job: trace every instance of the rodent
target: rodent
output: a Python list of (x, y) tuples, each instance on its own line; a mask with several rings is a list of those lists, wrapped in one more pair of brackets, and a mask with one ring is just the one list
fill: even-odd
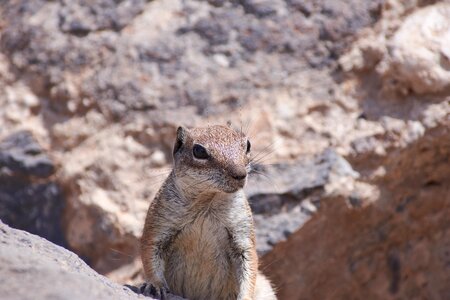
[(268, 300), (276, 299), (275, 293), (268, 279), (258, 271), (258, 257), (256, 252), (254, 226), (250, 206), (243, 191), (251, 166), (250, 152), (251, 144), (244, 134), (224, 125), (216, 125), (206, 127), (189, 129), (179, 126), (173, 151), (174, 167), (151, 203), (146, 218), (141, 243), (141, 256), (147, 283), (147, 292), (164, 300), (168, 292), (193, 300), (211, 299)]

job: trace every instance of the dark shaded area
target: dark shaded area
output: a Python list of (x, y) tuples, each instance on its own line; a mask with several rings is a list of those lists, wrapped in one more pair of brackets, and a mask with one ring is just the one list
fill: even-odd
[(400, 274), (401, 266), (400, 261), (398, 257), (394, 254), (390, 254), (387, 259), (387, 263), (390, 271), (391, 272), (390, 276), (391, 280), (389, 289), (392, 294), (396, 294), (398, 291), (401, 278), (401, 272)]
[(49, 178), (56, 171), (53, 163), (30, 133), (26, 131), (20, 131), (9, 136), (0, 143), (0, 219), (9, 225), (41, 236), (59, 245), (66, 246), (66, 242), (62, 231), (61, 216), (64, 205), (63, 193), (58, 185)]

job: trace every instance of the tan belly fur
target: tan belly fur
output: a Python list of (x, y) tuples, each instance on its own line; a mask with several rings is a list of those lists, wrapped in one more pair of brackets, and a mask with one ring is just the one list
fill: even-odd
[(178, 234), (175, 240), (167, 253), (166, 261), (166, 269), (165, 276), (171, 291), (177, 294), (192, 300), (209, 299), (236, 299), (238, 292), (238, 287), (235, 279), (236, 275), (236, 269), (231, 262), (229, 254), (230, 250), (228, 235), (224, 226), (211, 217), (205, 216), (197, 219), (185, 227), (183, 231)]

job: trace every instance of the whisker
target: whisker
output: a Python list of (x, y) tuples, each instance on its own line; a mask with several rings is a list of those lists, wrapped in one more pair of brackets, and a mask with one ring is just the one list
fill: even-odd
[[(264, 153), (269, 149), (274, 146), (275, 146), (276, 143), (278, 143), (278, 141), (274, 141), (272, 142), (267, 145), (262, 149), (256, 153), (256, 155), (252, 157), (252, 161), (253, 160), (257, 158)], [(273, 153), (275, 149), (271, 149), (272, 153)]]
[(151, 179), (158, 178), (163, 176), (165, 177), (169, 175), (171, 171), (172, 170), (170, 170), (166, 172), (162, 172), (158, 174), (154, 174), (147, 176), (144, 177), (143, 175), (143, 177), (146, 179)]
[(274, 259), (273, 261), (267, 264), (264, 264), (262, 268), (261, 267), (261, 271), (265, 271), (266, 269), (274, 264), (279, 262), (280, 261), (282, 260), (280, 259)]
[(188, 189), (191, 189), (196, 187), (208, 181), (209, 179), (210, 178), (206, 178), (206, 179), (198, 181), (199, 182), (195, 182), (190, 185), (189, 185)]
[(254, 174), (258, 176), (261, 176), (266, 180), (272, 185), (274, 186), (276, 191), (279, 191), (280, 189), (279, 185), (268, 175), (262, 172), (258, 171), (254, 171), (249, 174), (253, 175)]
[(258, 163), (262, 162), (264, 159), (269, 158), (269, 156), (273, 154), (275, 151), (275, 149), (273, 149), (265, 153), (261, 153), (260, 155), (254, 157), (251, 161), (251, 162)]
[(163, 168), (154, 168), (150, 169), (151, 170), (147, 172), (149, 173), (153, 173), (157, 174), (168, 173), (172, 170), (172, 167), (165, 167)]
[[(135, 258), (135, 256), (131, 255), (116, 249), (110, 247), (109, 249), (113, 252), (114, 252), (121, 255), (131, 258)], [(118, 259), (114, 259), (116, 260), (120, 260), (120, 258), (116, 258)]]
[(240, 133), (242, 136), (243, 132), (243, 128), (242, 115), (242, 107), (239, 107), (239, 111), (240, 127)]
[(159, 185), (163, 183), (171, 173), (171, 169), (166, 170), (168, 171), (164, 171), (160, 173), (146, 176), (141, 179), (146, 180), (147, 180), (153, 185)]
[(254, 161), (252, 161), (251, 164), (256, 167), (270, 167), (280, 165), (277, 163), (262, 163)]
[(252, 121), (252, 117), (251, 115), (249, 119), (248, 117), (245, 127), (244, 125), (244, 134), (249, 137), (251, 137), (250, 133), (249, 132), (250, 126)]
[(253, 175), (260, 176), (264, 177), (264, 180), (267, 180), (270, 184), (274, 186), (276, 191), (280, 191), (281, 190), (279, 185), (275, 182), (274, 178), (273, 178), (266, 173), (264, 169), (265, 168), (269, 166), (273, 166), (277, 164), (264, 164), (256, 162), (251, 162), (249, 175)]
[(151, 176), (158, 176), (168, 174), (172, 171), (172, 167), (166, 167), (168, 168), (152, 169), (149, 170), (145, 173), (148, 174)]

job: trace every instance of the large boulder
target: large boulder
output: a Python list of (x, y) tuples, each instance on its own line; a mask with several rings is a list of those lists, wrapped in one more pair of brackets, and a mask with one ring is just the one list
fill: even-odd
[(127, 288), (121, 286), (110, 281), (90, 268), (78, 257), (73, 253), (61, 247), (55, 245), (42, 238), (20, 230), (12, 229), (0, 221), (0, 292), (2, 299), (19, 300), (27, 300), (64, 299), (68, 300), (91, 299), (150, 299), (137, 295)]
[(278, 289), (279, 299), (446, 299), (450, 296), (450, 274), (448, 270), (450, 263), (449, 247), (450, 243), (450, 165), (448, 160), (450, 156), (450, 128), (447, 123), (427, 131), (424, 136), (408, 147), (386, 158), (381, 167), (386, 168), (386, 173), (375, 181), (381, 191), (378, 200), (363, 207), (351, 207), (352, 197), (337, 195), (322, 198), (320, 212), (313, 216), (303, 227), (293, 234), (284, 242), (277, 244), (272, 251), (263, 257), (263, 267)]
[[(112, 282), (92, 269), (75, 254), (44, 239), (24, 231), (14, 229), (9, 227), (0, 220), (0, 292), (2, 299), (15, 300), (29, 300), (63, 299), (67, 300), (94, 299), (98, 300), (105, 299), (118, 299), (122, 300), (131, 299), (154, 299), (150, 297), (141, 295), (137, 286), (122, 286)], [(168, 294), (167, 300), (187, 300), (172, 294)]]

